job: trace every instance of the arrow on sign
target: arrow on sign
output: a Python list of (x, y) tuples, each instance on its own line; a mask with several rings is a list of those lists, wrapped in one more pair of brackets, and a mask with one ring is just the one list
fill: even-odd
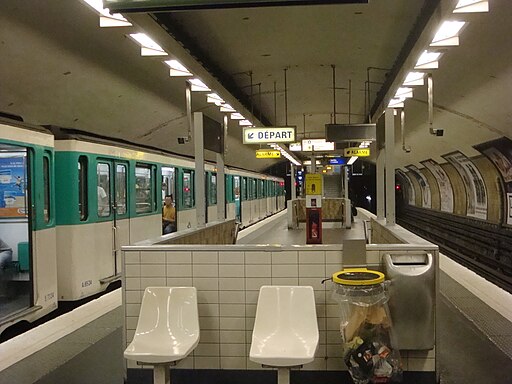
[(254, 134), (255, 133), (251, 132), (249, 133), (248, 134), (248, 139), (253, 139), (254, 138)]

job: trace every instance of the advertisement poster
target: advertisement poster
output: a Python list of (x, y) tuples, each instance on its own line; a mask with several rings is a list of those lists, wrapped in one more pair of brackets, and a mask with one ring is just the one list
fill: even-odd
[(410, 165), (406, 167), (410, 172), (410, 173), (417, 181), (420, 186), (422, 197), (422, 208), (431, 208), (431, 190), (428, 181), (421, 171), (414, 165)]
[(467, 216), (470, 216), (483, 219), (487, 219), (487, 200), (486, 187), (479, 171), (469, 158), (460, 152), (455, 152), (443, 156), (449, 163), (453, 165), (462, 178), (466, 190), (467, 198)]
[(433, 175), (438, 183), (440, 194), (441, 211), (446, 212), (453, 213), (453, 191), (452, 186), (447, 174), (444, 170), (438, 163), (431, 159), (421, 162)]
[(26, 217), (26, 171), (25, 161), (26, 157), (13, 154), (6, 154), (8, 155), (0, 158), (0, 217)]
[(405, 190), (407, 194), (408, 200), (408, 204), (411, 205), (415, 206), (415, 190), (413, 185), (407, 173), (397, 168), (397, 172), (402, 178), (404, 180), (408, 183), (408, 186)]
[(512, 140), (505, 137), (485, 143), (474, 146), (474, 148), (481, 152), (484, 155), (494, 164), (503, 179), (506, 195), (507, 212), (506, 219), (507, 219), (506, 223), (512, 225)]

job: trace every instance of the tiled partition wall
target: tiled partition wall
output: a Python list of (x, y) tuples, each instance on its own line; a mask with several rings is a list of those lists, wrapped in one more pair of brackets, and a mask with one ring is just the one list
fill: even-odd
[[(199, 305), (200, 343), (190, 356), (178, 364), (177, 368), (204, 369), (261, 369), (260, 365), (251, 362), (248, 357), (259, 289), (262, 285), (310, 285), (315, 289), (316, 308), (320, 333), (320, 345), (314, 362), (303, 366), (304, 370), (347, 370), (342, 358), (341, 339), (339, 333), (338, 305), (331, 299), (329, 284), (323, 285), (321, 281), (342, 268), (343, 254), (341, 245), (309, 246), (258, 246), (250, 245), (208, 246), (177, 245), (147, 247), (133, 246), (123, 247), (123, 264), (125, 280), (123, 285), (125, 306), (126, 346), (132, 340), (138, 319), (142, 295), (146, 286), (193, 286), (197, 288)], [(366, 259), (361, 262), (371, 268), (380, 269), (383, 255), (391, 251), (428, 251), (434, 253), (436, 262), (438, 257), (437, 246), (398, 245), (368, 245)], [(435, 351), (404, 351), (402, 355), (405, 371), (435, 371)], [(128, 368), (141, 368), (129, 361)]]

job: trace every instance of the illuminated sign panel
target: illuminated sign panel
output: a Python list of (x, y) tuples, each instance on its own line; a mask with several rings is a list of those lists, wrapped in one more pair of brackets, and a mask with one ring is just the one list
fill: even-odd
[(370, 149), (368, 148), (350, 147), (352, 148), (345, 148), (344, 151), (344, 156), (349, 157), (353, 156), (364, 157), (370, 156)]
[(306, 174), (306, 195), (322, 195), (322, 175), (320, 174)]
[(295, 141), (295, 127), (268, 127), (254, 128), (243, 128), (243, 144), (250, 144), (273, 143), (287, 143)]
[(341, 157), (337, 157), (335, 158), (330, 158), (329, 160), (329, 164), (332, 165), (345, 165), (346, 163), (346, 159)]
[(338, 4), (366, 4), (369, 0), (103, 0), (104, 8), (109, 8), (112, 13), (123, 12), (150, 12), (176, 10), (197, 9), (222, 8), (233, 8), (250, 7), (273, 6), (308, 5), (340, 3)]
[(335, 148), (335, 143), (333, 142), (328, 142), (327, 143), (325, 139), (307, 139), (302, 141), (302, 151), (310, 152), (313, 151), (333, 151)]
[(280, 158), (281, 156), (281, 152), (277, 150), (257, 150), (256, 153), (256, 158), (260, 159), (275, 158)]
[(300, 142), (296, 142), (294, 143), (290, 143), (289, 146), (289, 150), (292, 151), (301, 151), (302, 149), (301, 143)]

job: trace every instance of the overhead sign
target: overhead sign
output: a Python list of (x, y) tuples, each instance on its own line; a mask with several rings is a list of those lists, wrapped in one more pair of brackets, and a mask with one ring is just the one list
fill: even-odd
[(329, 164), (332, 165), (345, 165), (346, 163), (346, 159), (341, 157), (338, 157), (334, 158), (329, 158)]
[(350, 147), (352, 148), (345, 148), (344, 151), (344, 156), (349, 157), (353, 156), (362, 157), (366, 157), (370, 156), (370, 149), (368, 148)]
[(295, 127), (268, 127), (254, 128), (243, 128), (243, 144), (277, 143), (286, 143), (295, 141)]
[(257, 150), (256, 153), (256, 158), (260, 159), (275, 158), (280, 158), (281, 156), (281, 152), (277, 150)]
[(306, 195), (322, 195), (322, 175), (320, 174), (306, 174)]
[(376, 141), (376, 124), (326, 124), (326, 140), (336, 142), (353, 141)]
[(290, 143), (289, 146), (289, 150), (292, 151), (300, 151), (302, 150), (302, 146), (300, 142), (296, 142), (294, 143)]
[(306, 139), (302, 141), (302, 151), (333, 151), (335, 147), (335, 146), (334, 142), (328, 142), (324, 139)]
[(245, 7), (268, 6), (296, 5), (323, 4), (331, 4), (335, 3), (346, 4), (366, 4), (369, 0), (141, 0), (103, 0), (104, 8), (109, 8), (111, 13), (126, 12), (151, 12), (175, 10), (198, 9), (223, 8), (236, 8)]

